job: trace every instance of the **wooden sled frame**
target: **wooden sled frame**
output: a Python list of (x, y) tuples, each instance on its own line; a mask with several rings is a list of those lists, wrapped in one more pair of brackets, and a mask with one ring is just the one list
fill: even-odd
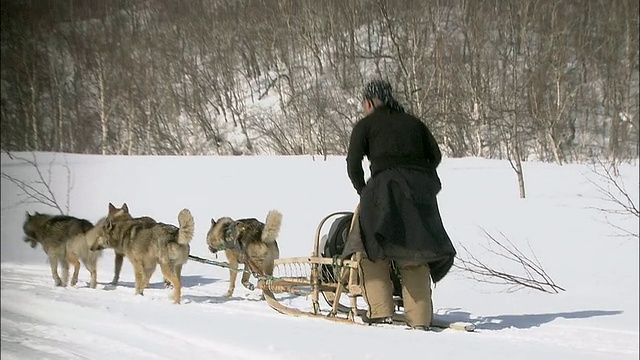
[[(354, 212), (342, 211), (334, 212), (324, 217), (320, 222), (315, 233), (313, 252), (310, 257), (299, 257), (276, 259), (274, 263), (274, 268), (290, 266), (310, 265), (310, 274), (306, 276), (296, 276), (300, 274), (260, 278), (258, 282), (258, 288), (262, 290), (266, 301), (270, 307), (279, 312), (287, 315), (322, 318), (336, 322), (363, 325), (367, 325), (356, 321), (356, 317), (366, 314), (366, 310), (358, 308), (357, 298), (363, 295), (359, 265), (362, 254), (358, 253), (352, 255), (350, 260), (322, 257), (320, 251), (320, 234), (326, 222), (336, 216), (354, 214), (350, 227), (353, 228), (359, 208)], [(283, 305), (275, 297), (275, 293), (286, 293), (306, 296), (311, 295), (312, 311), (309, 312)], [(448, 322), (434, 314), (432, 322), (432, 327), (460, 330), (469, 332), (475, 330), (475, 325), (464, 322)], [(335, 276), (330, 279), (321, 275), (323, 265), (332, 267)], [(320, 294), (331, 307), (328, 314), (321, 313), (320, 302)], [(349, 296), (349, 306), (340, 303), (343, 293)], [(397, 313), (394, 317), (394, 322), (404, 322), (404, 316)]]

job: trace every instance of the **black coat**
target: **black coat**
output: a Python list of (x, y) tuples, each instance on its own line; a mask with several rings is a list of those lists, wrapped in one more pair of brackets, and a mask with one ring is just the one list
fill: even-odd
[[(354, 187), (360, 195), (359, 237), (369, 259), (373, 261), (381, 259), (416, 261), (430, 266), (433, 283), (438, 282), (447, 274), (453, 264), (456, 251), (442, 223), (436, 198), (441, 186), (436, 170), (441, 160), (441, 152), (432, 134), (422, 121), (412, 115), (382, 106), (358, 122), (352, 131), (347, 158), (348, 173)], [(366, 186), (361, 163), (364, 156), (370, 159), (372, 176)]]
[(436, 174), (424, 170), (408, 168), (392, 168), (379, 173), (370, 180), (362, 192), (360, 202), (360, 214), (359, 218), (362, 241), (369, 260), (389, 259), (395, 261), (411, 261), (428, 264), (431, 270), (431, 276), (434, 283), (440, 281), (452, 267), (456, 251), (443, 225), (439, 211), (436, 196), (439, 189), (439, 181)]
[(421, 120), (407, 113), (395, 111), (385, 106), (381, 106), (359, 121), (354, 127), (351, 134), (347, 157), (347, 169), (348, 175), (356, 191), (360, 194), (365, 185), (364, 174), (362, 167), (362, 159), (366, 156), (371, 163), (370, 169), (373, 176), (379, 172), (390, 168), (402, 166), (425, 168), (434, 173), (441, 160), (442, 156), (437, 143), (431, 132)]

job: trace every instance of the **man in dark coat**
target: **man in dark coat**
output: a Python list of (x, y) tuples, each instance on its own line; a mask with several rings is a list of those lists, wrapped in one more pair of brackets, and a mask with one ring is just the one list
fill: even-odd
[[(346, 161), (349, 178), (360, 197), (358, 228), (353, 232), (360, 235), (366, 257), (361, 262), (364, 297), (369, 306), (366, 322), (388, 322), (394, 313), (393, 286), (389, 274), (390, 261), (394, 261), (402, 278), (403, 304), (408, 325), (416, 329), (428, 329), (432, 319), (431, 280), (435, 283), (441, 280), (451, 268), (456, 252), (441, 221), (436, 196), (442, 187), (436, 171), (442, 157), (438, 145), (431, 132), (421, 120), (406, 113), (402, 106), (393, 98), (391, 84), (382, 80), (373, 80), (364, 87), (363, 97), (365, 116), (353, 127)], [(370, 162), (371, 179), (365, 184), (362, 160), (366, 156)], [(354, 249), (350, 235), (343, 256), (348, 256)]]

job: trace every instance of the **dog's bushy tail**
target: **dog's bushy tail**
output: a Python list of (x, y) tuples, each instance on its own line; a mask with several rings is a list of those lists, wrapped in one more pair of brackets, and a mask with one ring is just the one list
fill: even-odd
[(282, 221), (282, 215), (279, 211), (275, 210), (270, 210), (267, 215), (264, 228), (262, 232), (262, 236), (261, 237), (262, 241), (267, 243), (271, 242), (275, 242), (279, 234), (280, 229)]
[(179, 228), (178, 240), (177, 242), (182, 245), (186, 245), (190, 243), (194, 235), (194, 228), (195, 228), (193, 216), (189, 210), (185, 208), (186, 209), (181, 210), (178, 216)]

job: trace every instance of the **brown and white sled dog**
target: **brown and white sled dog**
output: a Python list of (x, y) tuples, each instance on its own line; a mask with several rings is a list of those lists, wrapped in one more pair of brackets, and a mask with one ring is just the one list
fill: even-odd
[[(114, 276), (111, 282), (111, 285), (117, 285), (119, 281), (119, 278), (121, 271), (125, 254), (124, 253), (124, 249), (118, 246), (113, 248), (115, 257), (114, 272)], [(124, 202), (121, 208), (117, 208), (111, 203), (109, 203), (108, 213), (107, 218), (112, 219), (119, 217), (133, 218), (129, 211), (128, 205)], [(140, 217), (139, 219), (145, 220), (151, 223), (155, 223), (155, 220), (149, 217)]]
[[(279, 248), (276, 240), (279, 234), (282, 220), (282, 214), (276, 210), (270, 210), (267, 215), (264, 223), (254, 218), (234, 220), (228, 217), (222, 217), (217, 220), (211, 219), (211, 226), (207, 234), (207, 244), (210, 251), (214, 254), (223, 249), (230, 265), (230, 283), (226, 296), (231, 297), (234, 291), (239, 264), (244, 264), (250, 269), (262, 275), (273, 275), (274, 265), (274, 260), (279, 258)], [(251, 291), (255, 288), (249, 281), (250, 272), (244, 271), (240, 282)]]
[(170, 281), (174, 289), (173, 297), (175, 303), (180, 303), (181, 297), (181, 274), (182, 266), (187, 262), (190, 249), (190, 243), (194, 234), (194, 219), (189, 209), (182, 209), (178, 215), (179, 227), (169, 224), (153, 221), (149, 217), (135, 218), (119, 218), (109, 219), (100, 227), (94, 243), (90, 249), (98, 251), (106, 248), (121, 249), (123, 254), (128, 258), (134, 267), (135, 279), (135, 294), (143, 295), (143, 291), (148, 285), (151, 277), (159, 263), (164, 278)]
[[(71, 282), (72, 286), (77, 284), (81, 262), (91, 274), (90, 288), (95, 288), (97, 283), (97, 262), (102, 253), (90, 251), (90, 238), (95, 235), (96, 228), (90, 221), (67, 215), (53, 215), (36, 213), (32, 216), (27, 212), (23, 227), (23, 231), (25, 235), (24, 241), (29, 243), (32, 248), (40, 244), (47, 256), (50, 264), (52, 276), (56, 286), (67, 286), (69, 282), (69, 264), (74, 265), (74, 270)], [(58, 272), (58, 264), (62, 269), (62, 277)]]

